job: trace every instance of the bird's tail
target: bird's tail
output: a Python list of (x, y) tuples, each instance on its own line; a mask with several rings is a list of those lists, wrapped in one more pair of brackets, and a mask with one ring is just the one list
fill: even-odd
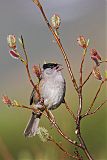
[(36, 114), (33, 112), (32, 111), (32, 116), (31, 116), (29, 121), (24, 131), (25, 138), (26, 137), (31, 137), (35, 136), (35, 135), (37, 132), (39, 123), (42, 113)]

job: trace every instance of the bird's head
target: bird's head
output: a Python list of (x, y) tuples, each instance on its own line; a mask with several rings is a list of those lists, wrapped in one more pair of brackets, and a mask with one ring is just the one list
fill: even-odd
[(43, 64), (43, 72), (44, 76), (51, 77), (55, 76), (62, 73), (61, 72), (61, 71), (63, 68), (61, 64), (53, 63), (45, 63), (47, 64)]

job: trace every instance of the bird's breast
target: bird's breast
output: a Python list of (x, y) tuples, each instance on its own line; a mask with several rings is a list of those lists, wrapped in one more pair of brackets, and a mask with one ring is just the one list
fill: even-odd
[(44, 80), (42, 81), (40, 87), (41, 85), (40, 89), (41, 87), (40, 91), (41, 97), (45, 98), (44, 99), (44, 103), (47, 107), (49, 109), (54, 109), (58, 107), (62, 102), (64, 98), (65, 92), (65, 86), (64, 79), (60, 80), (55, 80), (55, 79), (53, 80), (49, 79), (51, 80), (44, 81)]

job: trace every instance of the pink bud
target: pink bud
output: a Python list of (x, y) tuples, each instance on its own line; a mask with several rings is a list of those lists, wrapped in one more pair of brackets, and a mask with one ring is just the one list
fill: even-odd
[(10, 50), (9, 53), (13, 58), (18, 59), (19, 58), (19, 54), (14, 50)]
[(3, 103), (8, 105), (12, 105), (12, 103), (10, 99), (9, 100), (8, 96), (3, 96), (2, 99)]
[(95, 49), (91, 49), (90, 54), (91, 52), (91, 59), (94, 60), (94, 61), (98, 67), (99, 63), (99, 59), (101, 62), (101, 57)]
[(36, 76), (40, 79), (41, 79), (41, 70), (40, 65), (34, 65), (33, 68), (33, 73), (37, 75)]
[(95, 56), (98, 60), (101, 60), (101, 57), (96, 50), (97, 49), (91, 49), (91, 56)]

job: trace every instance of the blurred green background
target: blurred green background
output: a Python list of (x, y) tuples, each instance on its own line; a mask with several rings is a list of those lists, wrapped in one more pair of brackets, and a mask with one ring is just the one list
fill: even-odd
[[(42, 64), (44, 60), (57, 62), (63, 64), (64, 68), (63, 73), (67, 82), (67, 89), (66, 98), (68, 102), (72, 107), (75, 113), (78, 106), (78, 100), (75, 91), (74, 91), (64, 62), (56, 43), (53, 43), (53, 38), (43, 20), (38, 9), (34, 5), (31, 0), (23, 0), (19, 1), (9, 0), (0, 0), (0, 95), (7, 94), (10, 98), (18, 100), (21, 104), (29, 105), (29, 97), (32, 91), (32, 87), (29, 82), (24, 66), (18, 61), (11, 58), (8, 53), (8, 47), (6, 41), (7, 34), (14, 34), (18, 37), (22, 34), (24, 38), (29, 55), (29, 59), (31, 74), (32, 72), (32, 66), (35, 64)], [(96, 48), (102, 57), (106, 58), (106, 5), (107, 1), (103, 0), (53, 0), (41, 1), (49, 19), (55, 12), (60, 16), (62, 21), (60, 29), (60, 35), (64, 46), (68, 54), (75, 75), (78, 80), (79, 76), (79, 68), (82, 51), (78, 45), (76, 40), (79, 35), (84, 35), (85, 37), (90, 39), (90, 48)], [(0, 100), (0, 160), (65, 160), (69, 160), (57, 147), (50, 143), (42, 143), (37, 135), (36, 137), (29, 139), (25, 138), (23, 133), (31, 112), (23, 109), (7, 108)], [(107, 117), (107, 110), (106, 106), (94, 116), (89, 117), (82, 122), (82, 133), (88, 147), (93, 156), (97, 160), (107, 160)], [(75, 130), (73, 121), (63, 105), (53, 112), (60, 126), (66, 134), (75, 139), (74, 129)], [(89, 82), (86, 85), (84, 89), (84, 110), (85, 112), (95, 94), (100, 82), (93, 77), (91, 77)], [(50, 124), (46, 118), (42, 117), (40, 125), (48, 129), (50, 134), (59, 142), (69, 151), (73, 153), (74, 149), (70, 144), (62, 139), (57, 133), (53, 127), (52, 130)], [(87, 58), (85, 63), (84, 72), (84, 79), (88, 74), (92, 67), (92, 65), (89, 54), (89, 49), (88, 51)], [(106, 87), (105, 85), (99, 96), (95, 106), (98, 106), (106, 97)], [(103, 64), (102, 69), (102, 74), (104, 75), (105, 66)], [(36, 81), (34, 75), (32, 74), (34, 81)]]

